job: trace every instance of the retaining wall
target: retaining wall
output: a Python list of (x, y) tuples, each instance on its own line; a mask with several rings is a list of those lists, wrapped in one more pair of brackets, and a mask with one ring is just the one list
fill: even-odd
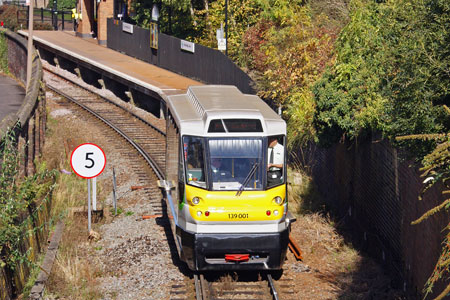
[(397, 287), (405, 290), (412, 299), (423, 296), (421, 292), (436, 263), (440, 253), (443, 236), (442, 230), (448, 222), (449, 215), (443, 212), (418, 225), (410, 225), (411, 221), (415, 220), (429, 209), (442, 202), (443, 198), (440, 187), (433, 188), (425, 194), (422, 201), (418, 200), (423, 181), (417, 167), (411, 167), (412, 163), (401, 159), (396, 149), (386, 141), (373, 138), (358, 144), (337, 144), (330, 148), (325, 149), (314, 146), (309, 150), (306, 164), (311, 167), (313, 179), (322, 198), (338, 218), (344, 218), (354, 240), (364, 250), (381, 262), (394, 276)]
[[(13, 129), (15, 133), (17, 145), (20, 156), (20, 176), (34, 175), (35, 171), (34, 161), (40, 154), (43, 147), (46, 122), (45, 97), (44, 90), (42, 84), (42, 66), (39, 58), (35, 50), (33, 50), (32, 69), (32, 78), (22, 105), (17, 113), (12, 113), (2, 120), (0, 120), (0, 139), (7, 132)], [(27, 41), (18, 35), (7, 30), (1, 30), (0, 33), (5, 35), (7, 41), (8, 51), (8, 64), (10, 72), (19, 82), (26, 86), (27, 45)], [(39, 252), (41, 251), (46, 243), (46, 238), (48, 230), (46, 225), (48, 220), (50, 206), (48, 201), (44, 201), (39, 205), (37, 216), (32, 218), (31, 227), (37, 228), (44, 225), (44, 231), (32, 230), (22, 246), (22, 251), (26, 251), (31, 248), (28, 257), (31, 261), (35, 261)], [(28, 277), (30, 270), (25, 264), (17, 265), (17, 271), (13, 273), (4, 268), (0, 267), (0, 300), (7, 300), (12, 299), (20, 293)], [(23, 219), (30, 217), (24, 214)], [(16, 123), (20, 125), (15, 127)]]

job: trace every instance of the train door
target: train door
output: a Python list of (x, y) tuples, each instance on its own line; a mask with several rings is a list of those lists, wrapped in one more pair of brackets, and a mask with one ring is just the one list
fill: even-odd
[[(185, 199), (185, 187), (186, 181), (185, 182), (184, 162), (183, 156), (184, 150), (184, 145), (183, 148), (179, 150), (178, 171), (178, 211), (182, 209)], [(180, 137), (180, 149), (183, 144), (183, 142)], [(177, 214), (180, 216), (180, 213)]]

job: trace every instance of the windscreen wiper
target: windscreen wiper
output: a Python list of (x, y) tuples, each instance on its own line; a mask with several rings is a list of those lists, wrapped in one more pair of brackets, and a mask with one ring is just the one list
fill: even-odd
[(252, 177), (256, 170), (258, 166), (258, 162), (255, 162), (252, 167), (250, 171), (244, 181), (241, 185), (235, 196), (240, 196), (242, 193), (243, 192), (244, 188), (248, 183), (251, 177)]

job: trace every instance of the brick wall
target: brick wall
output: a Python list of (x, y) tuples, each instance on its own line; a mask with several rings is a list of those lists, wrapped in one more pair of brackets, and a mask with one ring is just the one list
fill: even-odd
[(98, 42), (101, 44), (106, 45), (107, 37), (107, 19), (113, 17), (113, 8), (114, 0), (101, 0), (98, 6)]
[(423, 286), (433, 269), (440, 253), (443, 235), (441, 231), (448, 222), (449, 215), (443, 213), (422, 224), (413, 226), (409, 224), (432, 207), (441, 202), (443, 198), (438, 187), (427, 192), (422, 201), (417, 200), (423, 181), (417, 169), (409, 166), (413, 163), (400, 160), (397, 151), (386, 141), (373, 139), (357, 144), (338, 144), (328, 149), (312, 147), (307, 163), (311, 168), (314, 181), (325, 203), (340, 218), (345, 218), (345, 223), (352, 232), (356, 243), (385, 266), (395, 276), (397, 287), (405, 289), (412, 298), (420, 297)]
[(81, 7), (82, 18), (79, 22), (77, 28), (77, 36), (83, 37), (84, 38), (89, 37), (92, 35), (90, 34), (93, 29), (94, 20), (93, 17), (93, 4), (94, 2), (90, 0), (81, 0), (81, 2), (79, 1), (78, 0), (77, 9), (80, 9), (80, 5), (82, 1)]

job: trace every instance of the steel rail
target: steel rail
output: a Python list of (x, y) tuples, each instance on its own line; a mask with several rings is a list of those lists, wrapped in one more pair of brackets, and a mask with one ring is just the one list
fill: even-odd
[(122, 109), (131, 114), (136, 118), (143, 122), (147, 125), (151, 127), (159, 133), (165, 137), (166, 133), (162, 131), (154, 125), (137, 115), (133, 112), (122, 106), (112, 101), (106, 97), (89, 90), (73, 80), (69, 78), (63, 76), (59, 74), (58, 75), (56, 71), (50, 69), (47, 67), (43, 66), (43, 69), (57, 76), (62, 78), (67, 81), (90, 93), (93, 93), (100, 98)]
[(196, 300), (204, 300), (202, 293), (201, 281), (198, 274), (194, 274), (195, 289), (196, 295)]
[(279, 300), (278, 294), (275, 288), (274, 282), (272, 277), (271, 274), (267, 274), (267, 278), (269, 283), (269, 285), (271, 289), (273, 297), (274, 300)]
[(150, 155), (146, 152), (136, 143), (131, 139), (121, 130), (116, 126), (101, 116), (93, 110), (86, 106), (82, 104), (69, 95), (52, 86), (49, 84), (45, 85), (50, 89), (68, 99), (95, 116), (113, 129), (118, 133), (132, 145), (143, 157), (152, 168), (155, 172), (159, 180), (164, 180), (164, 173)]
[(204, 275), (202, 274), (199, 275), (200, 279), (202, 292), (203, 300), (209, 300), (209, 292), (208, 283), (204, 277)]

